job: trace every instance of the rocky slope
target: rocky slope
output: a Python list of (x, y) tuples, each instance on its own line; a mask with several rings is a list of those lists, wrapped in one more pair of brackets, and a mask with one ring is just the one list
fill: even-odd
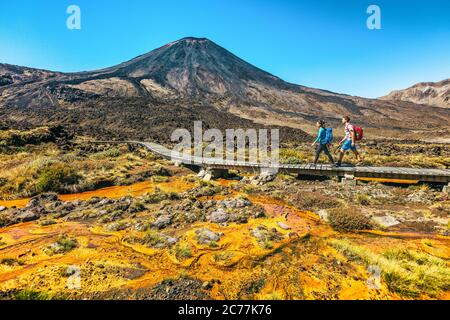
[(450, 110), (431, 107), (426, 109), (412, 102), (368, 99), (329, 92), (288, 83), (244, 61), (208, 39), (190, 37), (173, 42), (129, 61), (110, 68), (96, 71), (66, 74), (6, 65), (0, 65), (0, 114), (3, 122), (16, 126), (30, 126), (63, 124), (78, 132), (89, 132), (99, 135), (113, 135), (133, 138), (138, 137), (161, 136), (161, 128), (170, 122), (176, 127), (191, 128), (193, 120), (203, 120), (207, 126), (221, 129), (242, 126), (246, 127), (279, 125), (298, 129), (287, 134), (292, 138), (298, 139), (306, 136), (302, 130), (314, 131), (314, 122), (320, 117), (337, 126), (342, 115), (349, 114), (372, 134), (391, 137), (390, 131), (402, 136), (406, 133), (414, 133), (420, 137), (430, 130), (441, 130), (441, 135), (449, 134)]
[(448, 79), (438, 82), (429, 82), (419, 83), (409, 88), (402, 90), (397, 90), (392, 92), (388, 95), (380, 98), (386, 100), (403, 101), (407, 101), (419, 104), (423, 104), (438, 107), (446, 108), (450, 108), (450, 79)]

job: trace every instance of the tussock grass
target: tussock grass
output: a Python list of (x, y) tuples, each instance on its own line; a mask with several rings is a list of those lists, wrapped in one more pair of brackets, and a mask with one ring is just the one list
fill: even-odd
[(102, 160), (110, 158), (116, 158), (120, 156), (121, 155), (121, 151), (119, 149), (115, 148), (110, 148), (112, 149), (109, 149), (102, 151), (96, 153), (91, 156), (92, 159), (101, 160)]
[(248, 195), (256, 194), (261, 192), (261, 189), (254, 185), (248, 184), (246, 185), (244, 185), (241, 189), (242, 192)]
[(28, 144), (36, 144), (48, 142), (54, 139), (51, 130), (47, 127), (42, 127), (29, 130), (25, 131), (11, 130), (0, 130), (0, 149), (7, 148), (16, 147), (20, 147), (24, 146)]
[(60, 237), (57, 241), (46, 248), (46, 252), (50, 255), (61, 254), (68, 252), (78, 247), (78, 243), (76, 239), (73, 239), (66, 236)]
[(143, 203), (152, 204), (160, 203), (165, 200), (177, 200), (181, 198), (181, 195), (175, 192), (165, 192), (158, 188), (156, 188), (154, 192), (150, 193), (146, 193), (143, 197)]
[(157, 175), (159, 180), (165, 180), (164, 176), (171, 175), (163, 166), (151, 164), (148, 160), (127, 152), (117, 149), (108, 149), (91, 154), (75, 149), (67, 153), (59, 149), (55, 144), (48, 143), (35, 146), (10, 154), (0, 153), (0, 198), (7, 199), (30, 197), (42, 192), (73, 193), (86, 191), (108, 186), (129, 184), (146, 179), (150, 176)]
[(66, 186), (69, 185), (77, 184), (82, 177), (71, 167), (61, 163), (55, 163), (45, 168), (39, 173), (39, 177), (37, 180), (35, 188), (37, 193), (46, 192), (58, 192), (65, 189)]
[(155, 183), (161, 183), (170, 181), (169, 177), (165, 176), (162, 176), (156, 175), (151, 178), (151, 180)]
[(295, 164), (306, 163), (311, 161), (312, 153), (310, 154), (307, 153), (297, 149), (283, 148), (281, 148), (279, 154), (280, 162), (282, 163), (291, 164)]
[(181, 243), (174, 246), (173, 251), (174, 254), (178, 260), (182, 260), (191, 258), (193, 255), (191, 245)]
[(20, 290), (12, 293), (11, 298), (13, 300), (61, 300), (65, 299), (64, 296), (57, 295), (45, 292), (38, 291), (33, 289), (23, 289), (25, 290)]
[(389, 250), (381, 254), (377, 254), (362, 246), (356, 245), (345, 239), (340, 240), (334, 239), (329, 241), (330, 244), (349, 258), (360, 261), (367, 266), (372, 265), (378, 266), (382, 273), (381, 275), (389, 290), (409, 298), (418, 298), (422, 295), (427, 295), (431, 297), (435, 297), (441, 293), (450, 290), (450, 269), (447, 262), (443, 260), (421, 252), (403, 249), (395, 249)]
[(157, 244), (161, 242), (164, 242), (164, 238), (161, 237), (157, 232), (153, 230), (148, 230), (150, 231), (147, 231), (145, 236), (144, 237), (144, 242), (152, 246)]
[(388, 155), (381, 155), (374, 152), (376, 151), (372, 151), (364, 154), (364, 158), (363, 165), (376, 166), (408, 167), (425, 168), (439, 168), (444, 169), (450, 167), (450, 158), (445, 156), (435, 156), (419, 153), (421, 154), (414, 154)]
[(19, 266), (24, 264), (23, 262), (15, 258), (4, 258), (0, 259), (0, 265), (15, 266)]
[(360, 194), (357, 195), (355, 201), (356, 199), (356, 202), (362, 205), (366, 206), (371, 204), (372, 202), (371, 197), (369, 195), (360, 193)]

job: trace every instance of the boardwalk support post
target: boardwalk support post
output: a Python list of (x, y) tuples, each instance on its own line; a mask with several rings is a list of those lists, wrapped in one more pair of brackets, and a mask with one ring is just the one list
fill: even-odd
[(201, 170), (198, 175), (201, 178), (205, 181), (209, 181), (213, 179), (216, 179), (225, 177), (228, 175), (228, 171), (229, 170), (225, 169), (207, 168)]
[(179, 167), (181, 167), (182, 163), (179, 161), (173, 161), (174, 166)]
[(273, 181), (275, 179), (278, 172), (278, 168), (268, 167), (262, 167), (261, 166), (259, 175), (253, 177), (251, 183), (254, 185), (262, 185), (269, 182)]
[(267, 168), (262, 167), (260, 170), (260, 175), (263, 176), (276, 176), (278, 172), (278, 168), (271, 168), (265, 167)]
[(450, 183), (447, 183), (449, 184), (443, 187), (443, 192), (450, 195)]
[(345, 174), (341, 181), (342, 184), (345, 185), (352, 186), (356, 186), (357, 184), (357, 180), (356, 180), (354, 175), (349, 174)]

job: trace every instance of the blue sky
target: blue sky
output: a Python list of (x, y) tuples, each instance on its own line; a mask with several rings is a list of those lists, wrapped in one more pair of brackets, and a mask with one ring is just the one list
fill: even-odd
[[(392, 90), (407, 87), (417, 82), (442, 80), (450, 77), (450, 0), (415, 1), (411, 0), (334, 0), (317, 1), (287, 0), (128, 0), (121, 1), (93, 0), (16, 0), (12, 1), (0, 1), (0, 62), (61, 71), (78, 71), (98, 69), (120, 63), (170, 42), (186, 36), (207, 37), (247, 61), (290, 82), (333, 91), (367, 97), (378, 97)], [(367, 7), (372, 3), (381, 7), (382, 30), (370, 30), (366, 27)], [(74, 4), (81, 8), (82, 30), (70, 30), (66, 28), (67, 7)]]

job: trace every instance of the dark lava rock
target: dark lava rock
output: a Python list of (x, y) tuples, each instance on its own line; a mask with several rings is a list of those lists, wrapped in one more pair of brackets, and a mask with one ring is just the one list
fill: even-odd
[(101, 206), (107, 205), (115, 202), (114, 201), (114, 200), (106, 198), (104, 199), (102, 199), (99, 203), (99, 205), (103, 205)]
[(281, 229), (286, 230), (290, 230), (291, 228), (286, 224), (282, 222), (278, 222), (277, 224)]
[(181, 278), (176, 280), (167, 280), (160, 283), (155, 286), (152, 291), (153, 299), (164, 300), (204, 300), (209, 298), (208, 294), (204, 291), (203, 286), (203, 282), (197, 279), (187, 278)]
[(106, 227), (108, 231), (119, 231), (124, 230), (130, 227), (130, 224), (126, 223), (118, 222), (113, 222)]
[(34, 221), (38, 219), (39, 219), (39, 215), (31, 211), (26, 211), (20, 213), (15, 216), (18, 222), (25, 222)]
[(208, 221), (216, 223), (224, 223), (228, 221), (230, 217), (231, 216), (222, 209), (220, 207), (218, 210), (213, 212), (209, 215), (207, 217)]
[(221, 234), (217, 233), (214, 232), (206, 228), (195, 230), (197, 242), (200, 244), (205, 245), (210, 245), (220, 240)]
[(38, 199), (36, 198), (32, 198), (28, 203), (26, 207), (29, 208), (33, 208), (39, 205), (40, 204)]
[(282, 239), (282, 234), (281, 234), (274, 228), (273, 228), (269, 230), (266, 226), (262, 225), (259, 225), (250, 232), (251, 236), (255, 237), (260, 244), (265, 242), (268, 241), (278, 241)]
[(161, 216), (157, 218), (155, 222), (154, 221), (153, 226), (159, 229), (165, 228), (167, 226), (171, 224), (172, 218), (171, 216), (167, 215), (161, 215)]
[(249, 200), (245, 199), (230, 199), (226, 200), (218, 201), (217, 205), (227, 208), (241, 208), (249, 206), (252, 204)]
[[(137, 289), (118, 289), (102, 292), (87, 293), (76, 298), (91, 300), (207, 300), (211, 299), (206, 290), (204, 290), (202, 281), (188, 277), (184, 277), (174, 280), (170, 279), (164, 280), (156, 285)], [(0, 293), (0, 299), (2, 296), (0, 291)]]

